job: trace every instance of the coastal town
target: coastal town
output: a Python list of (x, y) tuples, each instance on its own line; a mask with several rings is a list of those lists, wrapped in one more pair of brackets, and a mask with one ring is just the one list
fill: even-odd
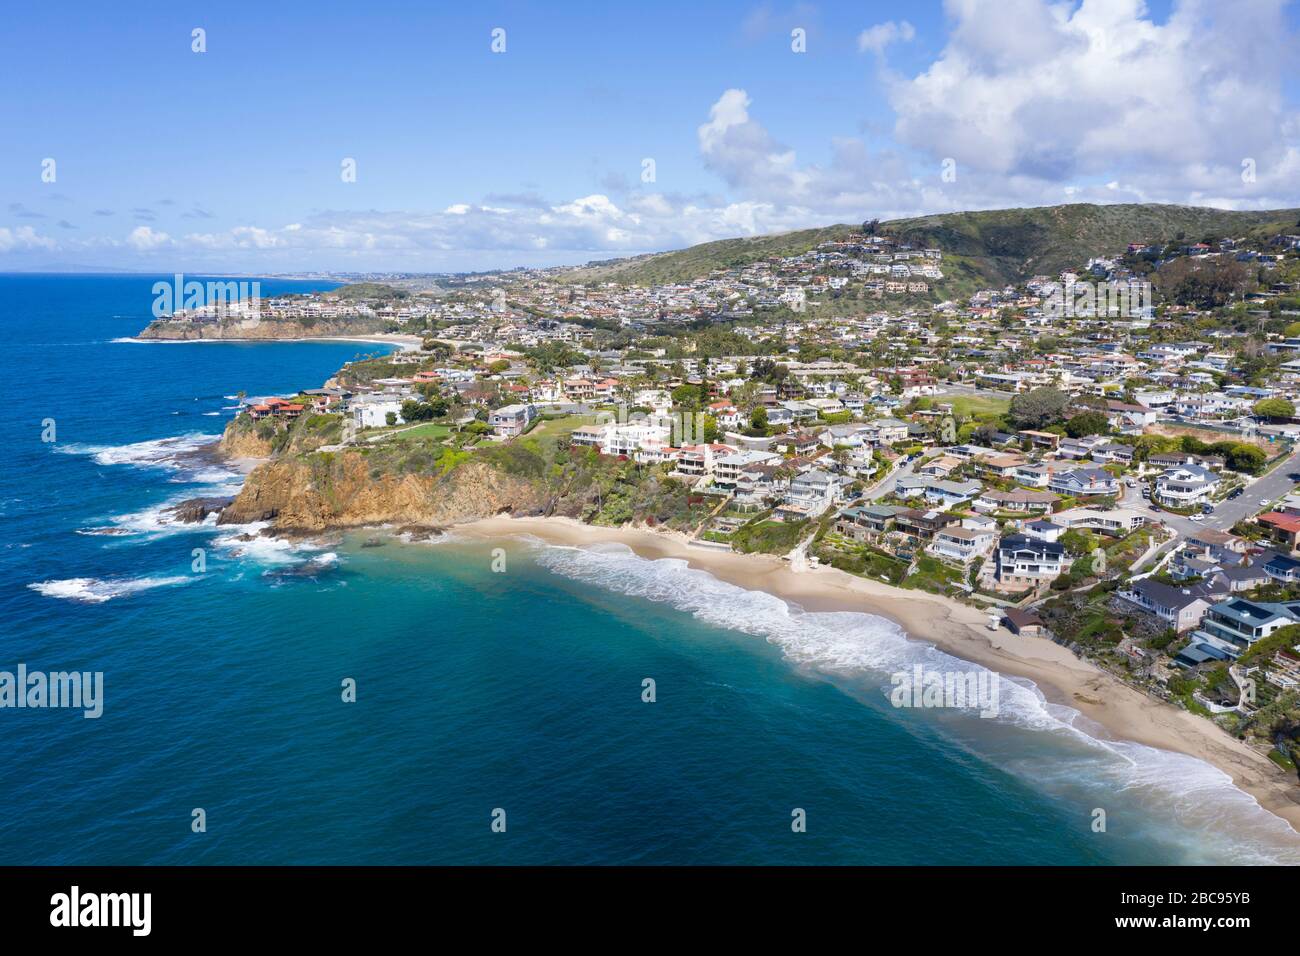
[[(547, 495), (496, 510), (567, 515), (592, 525), (636, 525), (679, 533), (695, 548), (780, 555), (800, 570), (827, 566), (899, 588), (942, 594), (987, 612), (989, 628), (1062, 644), (1145, 692), (1210, 719), (1292, 772), (1300, 750), (1300, 226), (1268, 234), (1187, 236), (1169, 242), (1131, 241), (1117, 255), (1098, 251), (1069, 268), (996, 287), (964, 286), (944, 249), (890, 237), (874, 221), (795, 253), (709, 269), (689, 281), (629, 282), (570, 268), (449, 277), (375, 277), (330, 291), (262, 301), (259, 328), (344, 326), (402, 343), (399, 351), (354, 360), (323, 386), (293, 395), (249, 398), (224, 440), (239, 454), (309, 460), (315, 480), (351, 452), (364, 457), (372, 480), (415, 475), (438, 479), (475, 462), (547, 485)], [(200, 309), (178, 312), (150, 332), (157, 337), (201, 336), (230, 317)]]

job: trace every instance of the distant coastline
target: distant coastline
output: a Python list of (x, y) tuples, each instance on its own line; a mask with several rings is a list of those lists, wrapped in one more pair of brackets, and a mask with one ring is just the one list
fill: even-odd
[(291, 342), (354, 342), (397, 346), (400, 351), (413, 351), (419, 348), (422, 340), (418, 336), (395, 333), (376, 333), (370, 334), (282, 337), (265, 337), (243, 338), (226, 337), (218, 338), (146, 338), (138, 336), (124, 337), (114, 340), (121, 343), (144, 344), (246, 343)]

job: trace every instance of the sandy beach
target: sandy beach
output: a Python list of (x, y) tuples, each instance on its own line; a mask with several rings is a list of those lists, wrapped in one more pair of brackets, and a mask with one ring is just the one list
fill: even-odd
[(1032, 679), (1049, 701), (1071, 706), (1112, 737), (1200, 758), (1228, 774), (1237, 786), (1300, 832), (1300, 784), (1261, 754), (1224, 733), (1210, 721), (1147, 696), (1049, 640), (1015, 635), (1004, 629), (989, 631), (986, 613), (948, 598), (917, 591), (905, 591), (827, 567), (797, 572), (786, 562), (774, 556), (739, 554), (690, 545), (685, 536), (671, 532), (589, 526), (570, 519), (500, 517), (458, 526), (456, 533), (485, 539), (528, 535), (553, 544), (578, 547), (617, 541), (647, 559), (675, 558), (735, 585), (761, 590), (814, 611), (858, 611), (880, 615), (896, 622), (914, 639), (931, 642), (947, 653), (1011, 676)]

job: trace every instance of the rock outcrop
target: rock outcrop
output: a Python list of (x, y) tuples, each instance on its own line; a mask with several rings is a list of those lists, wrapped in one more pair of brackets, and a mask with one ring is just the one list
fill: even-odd
[(550, 495), (540, 483), (508, 474), (483, 462), (468, 461), (444, 474), (372, 474), (365, 456), (353, 450), (335, 454), (287, 457), (265, 463), (250, 473), (238, 497), (221, 513), (219, 524), (272, 521), (278, 531), (316, 532), (328, 529), (383, 524), (436, 528), (504, 513), (540, 514), (546, 511)]
[(345, 321), (266, 319), (256, 322), (235, 320), (207, 322), (177, 321), (162, 318), (152, 322), (136, 337), (147, 340), (268, 340), (357, 335), (370, 335), (384, 331), (386, 322), (379, 319), (351, 318)]
[(184, 523), (199, 523), (205, 520), (210, 514), (219, 514), (235, 500), (230, 497), (198, 497), (183, 501), (167, 510), (176, 521)]
[(232, 459), (237, 458), (270, 458), (274, 450), (270, 439), (258, 434), (258, 430), (249, 423), (246, 416), (242, 415), (228, 423), (218, 444), (217, 451), (221, 456)]

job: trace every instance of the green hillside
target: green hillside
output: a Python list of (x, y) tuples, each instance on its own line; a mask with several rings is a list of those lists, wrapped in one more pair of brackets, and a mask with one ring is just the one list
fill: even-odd
[[(1082, 264), (1090, 256), (1122, 253), (1130, 242), (1200, 241), (1211, 238), (1261, 236), (1297, 230), (1300, 210), (1241, 211), (1159, 204), (1071, 205), (942, 214), (882, 222), (877, 233), (944, 250), (946, 272), (963, 287), (973, 284), (1000, 285)], [(860, 225), (838, 225), (760, 237), (716, 241), (681, 250), (590, 264), (566, 275), (572, 281), (614, 281), (632, 284), (651, 284), (689, 280), (719, 269), (738, 267), (771, 256), (786, 256), (806, 251), (825, 241), (860, 231)]]
[(386, 284), (370, 282), (359, 282), (346, 285), (334, 290), (333, 294), (343, 301), (351, 301), (364, 300), (368, 301), (385, 300), (401, 300), (409, 297), (409, 293), (404, 290), (395, 288)]
[(713, 270), (740, 267), (768, 257), (781, 257), (799, 254), (831, 239), (840, 238), (861, 227), (833, 225), (825, 227), (754, 237), (720, 240), (675, 251), (590, 263), (565, 275), (572, 281), (614, 281), (645, 284), (677, 282), (702, 276)]

